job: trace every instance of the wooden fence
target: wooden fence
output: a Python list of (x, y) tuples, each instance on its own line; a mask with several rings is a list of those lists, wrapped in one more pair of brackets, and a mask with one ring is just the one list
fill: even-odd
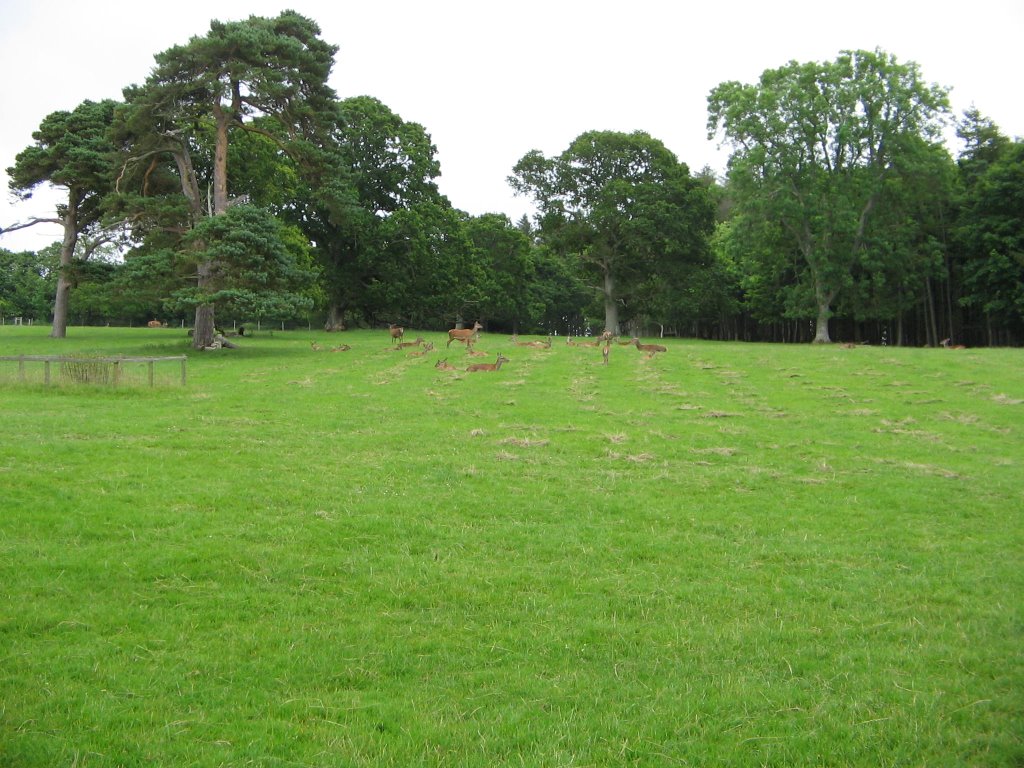
[[(153, 357), (87, 357), (20, 355), (16, 356), (0, 356), (0, 362), (16, 362), (18, 366), (17, 381), (24, 383), (36, 378), (28, 372), (38, 364), (42, 364), (43, 384), (50, 385), (55, 378), (74, 383), (100, 384), (116, 386), (145, 379), (150, 387), (155, 386), (155, 367), (157, 363), (167, 363), (176, 361), (180, 363), (180, 384), (185, 387), (187, 380), (187, 356)], [(129, 377), (127, 372), (145, 366), (145, 376)], [(56, 378), (51, 370), (55, 364), (58, 365)]]

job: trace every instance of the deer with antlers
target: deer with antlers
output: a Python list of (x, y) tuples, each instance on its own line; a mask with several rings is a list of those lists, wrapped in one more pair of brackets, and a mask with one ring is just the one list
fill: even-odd
[(510, 361), (500, 353), (498, 353), (496, 363), (485, 363), (473, 364), (467, 367), (467, 372), (492, 371), (496, 371), (500, 369), (502, 363)]
[(482, 330), (482, 325), (478, 322), (474, 322), (472, 329), (453, 329), (448, 332), (449, 338), (446, 347), (450, 347), (451, 342), (457, 340), (466, 344), (471, 347), (471, 340), (478, 331)]
[(458, 370), (455, 366), (447, 362), (447, 358), (443, 359), (439, 359), (435, 364), (435, 368), (439, 370), (451, 371)]
[(665, 346), (656, 344), (642, 344), (638, 337), (633, 337), (630, 343), (634, 344), (639, 351), (648, 353), (648, 358), (652, 357), (657, 353), (661, 352), (663, 353), (667, 351)]
[(412, 351), (408, 353), (408, 357), (421, 357), (426, 355), (426, 354), (434, 349), (433, 342), (427, 342), (420, 350)]

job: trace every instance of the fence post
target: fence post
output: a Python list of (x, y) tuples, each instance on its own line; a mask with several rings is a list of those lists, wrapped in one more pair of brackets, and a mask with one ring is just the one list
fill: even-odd
[(121, 373), (120, 360), (115, 360), (113, 366), (114, 364), (114, 371), (113, 384), (115, 388), (119, 385), (120, 375)]
[(19, 355), (19, 381), (24, 383), (25, 379), (25, 366), (24, 355)]
[(148, 363), (148, 382), (151, 389), (154, 385), (154, 361), (150, 360)]
[(44, 363), (44, 383), (49, 386), (50, 383), (50, 360), (46, 360)]
[(187, 357), (182, 355), (181, 362), (181, 380), (182, 386), (186, 386), (186, 371)]

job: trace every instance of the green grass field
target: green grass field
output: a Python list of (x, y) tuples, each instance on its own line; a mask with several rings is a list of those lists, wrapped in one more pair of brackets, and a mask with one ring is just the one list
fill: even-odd
[[(482, 335), (478, 361), (437, 333), (419, 333), (441, 348), (419, 358), (391, 349), (387, 332), (277, 332), (239, 341), (242, 349), (192, 354), (180, 329), (71, 329), (63, 342), (47, 338), (48, 328), (0, 328), (0, 354), (189, 355), (188, 384), (111, 386), (21, 383), (0, 363), (0, 766), (1019, 766), (1024, 764), (1024, 351), (777, 346), (666, 340), (667, 352), (648, 361), (635, 348), (615, 346), (605, 367), (599, 350), (569, 347), (557, 338), (551, 351), (516, 347), (507, 337)], [(511, 360), (495, 373), (439, 372), (434, 361), (492, 362), (499, 351)]]

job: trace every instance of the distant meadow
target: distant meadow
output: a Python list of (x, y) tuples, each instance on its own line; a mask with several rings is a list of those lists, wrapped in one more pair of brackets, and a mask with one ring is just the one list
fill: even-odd
[[(1024, 600), (1024, 354), (1020, 350), (759, 344), (644, 338), (667, 349), (649, 358), (631, 346), (579, 347), (555, 336), (550, 349), (520, 346), (504, 335), (481, 334), (474, 358), (440, 332), (406, 330), (435, 346), (396, 349), (388, 331), (260, 331), (232, 348), (197, 353), (181, 328), (70, 328), (66, 340), (48, 339), (48, 327), (0, 327), (0, 356), (66, 356), (45, 384), (41, 361), (0, 361), (0, 766), (60, 766), (1007, 766), (1024, 765)], [(179, 360), (124, 365), (116, 381), (99, 359), (187, 357), (185, 381)], [(498, 371), (467, 372), (472, 363), (493, 363), (507, 357)]]

